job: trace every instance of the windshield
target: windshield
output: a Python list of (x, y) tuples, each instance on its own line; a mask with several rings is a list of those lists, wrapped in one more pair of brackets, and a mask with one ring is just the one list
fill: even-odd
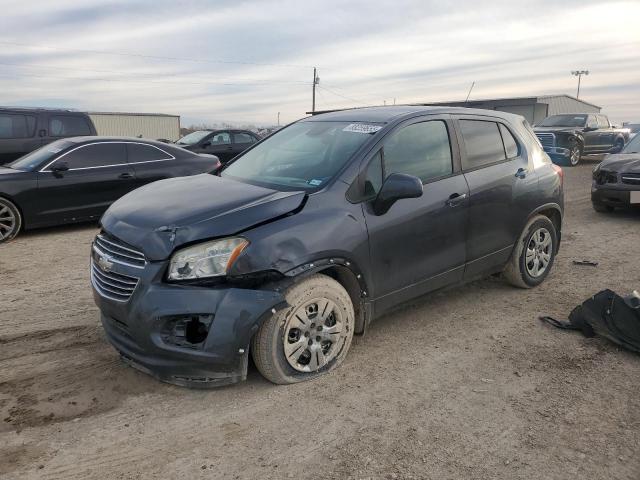
[(195, 131), (179, 139), (176, 143), (186, 145), (192, 145), (197, 143), (212, 132), (210, 131)]
[(290, 189), (316, 189), (321, 187), (341, 169), (361, 145), (382, 128), (382, 124), (341, 122), (306, 121), (294, 124), (275, 133), (239, 158), (222, 171), (221, 176), (228, 177), (263, 186)]
[(27, 171), (31, 171), (37, 168), (42, 164), (51, 159), (59, 152), (74, 144), (74, 143), (67, 140), (58, 140), (42, 147), (22, 157), (7, 165), (5, 165), (13, 169)]
[(538, 126), (545, 127), (583, 127), (586, 125), (587, 115), (554, 115), (544, 119)]
[(629, 141), (629, 142), (624, 148), (621, 153), (627, 153), (625, 154), (636, 153), (640, 153), (640, 135), (636, 135), (633, 139)]

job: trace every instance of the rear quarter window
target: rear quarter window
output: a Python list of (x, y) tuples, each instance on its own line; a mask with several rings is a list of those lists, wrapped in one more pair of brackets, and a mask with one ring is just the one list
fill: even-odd
[(58, 136), (62, 137), (79, 136), (91, 135), (91, 130), (87, 121), (84, 117), (76, 116), (56, 115), (49, 118), (49, 132), (50, 136)]

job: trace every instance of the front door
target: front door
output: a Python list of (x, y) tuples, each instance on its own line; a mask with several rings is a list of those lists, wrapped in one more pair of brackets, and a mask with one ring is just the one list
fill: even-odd
[(363, 208), (368, 230), (372, 267), (373, 293), (377, 312), (383, 311), (403, 301), (462, 279), (465, 261), (465, 252), (468, 194), (467, 184), (459, 169), (457, 143), (452, 142), (452, 124), (446, 119), (427, 120), (423, 118), (401, 125), (384, 139), (382, 148), (367, 167), (367, 190), (372, 193), (379, 191), (385, 177), (393, 173), (406, 173), (422, 179), (424, 190), (420, 198), (398, 200), (384, 215), (375, 215), (370, 202), (364, 203)]
[(600, 133), (598, 130), (598, 123), (595, 115), (588, 115), (587, 119), (586, 128), (583, 133), (584, 143), (584, 153), (590, 153), (598, 151), (600, 143)]
[[(80, 146), (62, 155), (38, 174), (38, 193), (41, 200), (40, 207), (35, 218), (37, 223), (49, 223), (68, 222), (98, 218), (111, 203), (136, 187), (134, 171), (127, 162), (125, 143), (107, 142)], [(64, 164), (68, 170), (56, 172), (56, 166)]]

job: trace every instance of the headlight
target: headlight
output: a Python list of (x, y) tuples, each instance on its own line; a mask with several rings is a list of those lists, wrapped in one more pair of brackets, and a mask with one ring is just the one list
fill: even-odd
[(168, 280), (186, 280), (210, 277), (214, 277), (226, 275), (229, 269), (243, 250), (249, 243), (246, 239), (238, 237), (234, 237), (224, 239), (206, 242), (186, 248), (175, 253), (171, 258), (168, 276)]

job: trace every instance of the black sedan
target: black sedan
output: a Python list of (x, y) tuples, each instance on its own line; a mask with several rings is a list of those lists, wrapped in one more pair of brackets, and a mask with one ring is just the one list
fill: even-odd
[(137, 187), (161, 179), (193, 175), (212, 171), (221, 166), (217, 156), (196, 154), (175, 146), (149, 140), (112, 137), (76, 137), (51, 143), (5, 166), (0, 166), (0, 243), (14, 238), (21, 230), (98, 219), (111, 203)]
[(594, 169), (591, 195), (593, 208), (599, 212), (613, 211), (615, 207), (640, 207), (640, 136), (636, 135), (624, 148), (620, 153), (609, 155)]
[(212, 154), (218, 157), (223, 164), (227, 162), (247, 149), (260, 140), (259, 136), (248, 130), (199, 130), (186, 135), (178, 140), (176, 144), (186, 149), (196, 153)]

